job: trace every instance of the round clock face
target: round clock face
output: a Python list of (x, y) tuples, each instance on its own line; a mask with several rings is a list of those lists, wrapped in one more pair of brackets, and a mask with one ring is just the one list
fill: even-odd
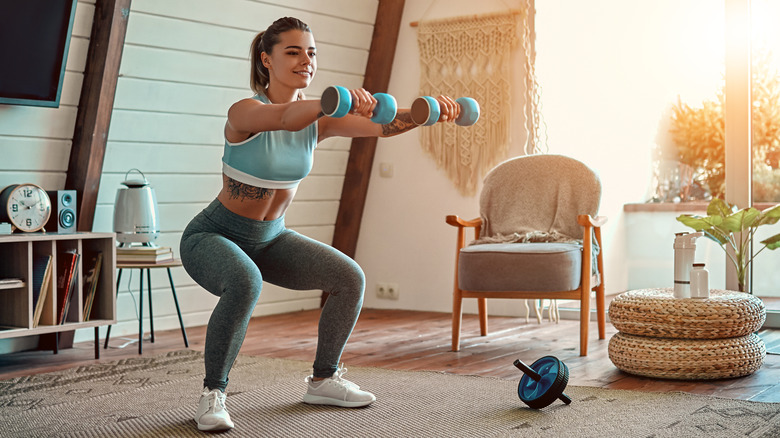
[(46, 192), (40, 187), (34, 184), (21, 184), (6, 187), (0, 194), (0, 206), (3, 210), (3, 218), (11, 222), (11, 224), (22, 231), (31, 232), (41, 230), (50, 218), (51, 210), (51, 202)]

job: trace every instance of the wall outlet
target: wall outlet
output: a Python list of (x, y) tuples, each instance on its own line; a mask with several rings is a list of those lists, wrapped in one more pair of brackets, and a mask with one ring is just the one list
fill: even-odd
[(381, 282), (376, 284), (376, 294), (378, 298), (385, 299), (392, 299), (396, 300), (399, 299), (399, 288), (398, 284), (394, 283), (387, 283)]

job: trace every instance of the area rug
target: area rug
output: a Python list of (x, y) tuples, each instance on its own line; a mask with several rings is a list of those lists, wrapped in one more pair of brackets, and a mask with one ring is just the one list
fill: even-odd
[[(301, 400), (305, 387), (304, 377), (310, 372), (310, 362), (240, 356), (231, 374), (227, 404), (237, 428), (223, 435), (231, 437), (553, 437), (567, 436), (588, 437), (780, 437), (780, 403), (748, 402), (678, 393), (653, 393), (570, 386), (565, 389), (572, 402), (569, 406), (558, 401), (540, 411), (528, 408), (517, 398), (517, 381), (431, 372), (414, 372), (350, 366), (346, 376), (377, 395), (377, 401), (367, 408), (347, 409), (303, 404)], [(202, 383), (203, 363), (202, 353), (185, 350), (157, 356), (147, 356), (74, 368), (69, 370), (0, 381), (0, 437), (181, 437), (202, 436), (192, 418)]]

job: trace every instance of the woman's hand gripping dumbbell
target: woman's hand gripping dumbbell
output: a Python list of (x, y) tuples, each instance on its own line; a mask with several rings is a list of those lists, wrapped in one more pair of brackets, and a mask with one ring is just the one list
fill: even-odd
[[(337, 118), (343, 117), (353, 110), (360, 112), (364, 109), (354, 107), (353, 97), (352, 92), (346, 88), (341, 86), (330, 86), (323, 91), (321, 98), (321, 105), (322, 113), (327, 116)], [(373, 109), (373, 114), (370, 119), (375, 123), (384, 124), (392, 122), (395, 118), (397, 111), (397, 103), (394, 97), (385, 93), (376, 93), (372, 95), (376, 101), (376, 105)]]
[[(425, 126), (430, 126), (436, 123), (440, 118), (442, 114), (440, 101), (429, 96), (423, 96), (416, 99), (413, 103), (411, 109), (411, 116), (414, 123)], [(465, 97), (460, 97), (453, 102), (450, 98), (441, 97), (445, 102), (449, 102), (450, 105), (458, 105), (454, 108), (458, 115), (455, 117), (455, 124), (462, 126), (470, 126), (476, 123), (480, 114), (480, 108), (478, 103), (473, 98)]]

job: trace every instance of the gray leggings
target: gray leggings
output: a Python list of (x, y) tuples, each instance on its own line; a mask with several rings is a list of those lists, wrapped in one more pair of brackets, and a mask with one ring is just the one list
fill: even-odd
[(220, 298), (208, 322), (205, 346), (205, 374), (204, 385), (210, 389), (218, 388), (224, 391), (228, 382), (228, 374), (243, 342), (250, 318), (260, 295), (264, 281), (289, 289), (300, 290), (322, 290), (330, 294), (321, 312), (318, 330), (318, 340), (313, 372), (314, 377), (329, 377), (336, 371), (342, 353), (359, 315), (363, 300), (365, 281), (363, 271), (356, 262), (331, 246), (316, 241), (286, 228), (283, 217), (269, 221), (258, 221), (243, 217), (226, 209), (218, 200), (214, 201), (196, 216), (185, 229), (180, 246), (180, 254), (185, 270), (198, 284)]

